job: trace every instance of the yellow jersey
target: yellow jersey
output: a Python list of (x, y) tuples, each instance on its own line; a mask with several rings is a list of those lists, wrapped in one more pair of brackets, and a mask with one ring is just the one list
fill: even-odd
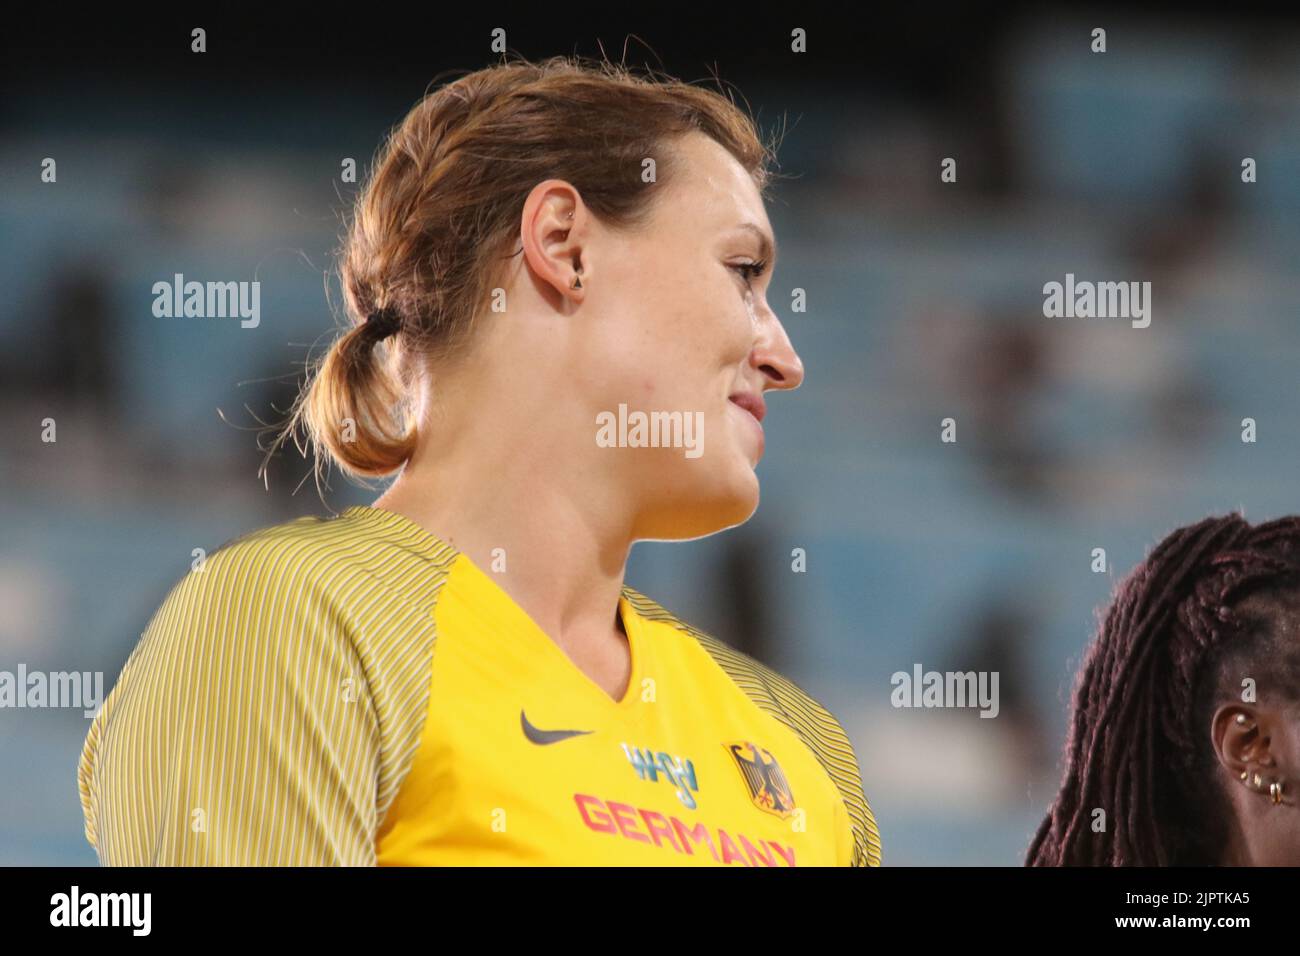
[(150, 622), (88, 733), (77, 772), (86, 835), (104, 865), (302, 865), (785, 866), (880, 865), (880, 839), (848, 737), (830, 712), (777, 672), (685, 623), (627, 586), (618, 607), (630, 647), (632, 673), (624, 698), (616, 701), (578, 668), (486, 571), (403, 515), (360, 505), (331, 518), (307, 517), (264, 528), (227, 543), (175, 585)]

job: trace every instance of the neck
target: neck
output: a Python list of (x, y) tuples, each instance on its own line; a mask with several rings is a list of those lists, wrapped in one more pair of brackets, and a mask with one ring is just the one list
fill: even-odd
[(1220, 853), (1219, 866), (1255, 866), (1256, 852), (1249, 829), (1242, 824), (1251, 808), (1247, 800), (1242, 799), (1243, 795), (1249, 798), (1249, 794), (1229, 789), (1228, 812), (1224, 828), (1224, 844)]
[[(631, 524), (622, 520), (628, 511), (611, 492), (591, 482), (601, 476), (600, 461), (593, 461), (594, 441), (589, 435), (585, 448), (575, 428), (541, 431), (539, 415), (519, 414), (518, 409), (548, 406), (520, 404), (499, 392), (472, 403), (476, 413), (435, 416), (438, 441), (425, 442), (388, 491), (374, 505), (403, 515), (469, 558), (492, 579), (560, 646), (567, 650), (603, 640), (618, 626), (617, 608), (633, 538)], [(444, 428), (445, 423), (478, 422), (479, 427)]]

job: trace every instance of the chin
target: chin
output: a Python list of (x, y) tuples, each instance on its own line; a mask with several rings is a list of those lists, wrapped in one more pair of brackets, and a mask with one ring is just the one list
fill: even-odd
[(662, 510), (644, 537), (654, 540), (688, 540), (707, 536), (744, 523), (756, 512), (759, 502), (759, 485), (757, 477), (747, 462), (742, 470), (738, 470), (732, 480), (723, 485), (700, 490), (698, 494), (685, 493), (663, 503)]

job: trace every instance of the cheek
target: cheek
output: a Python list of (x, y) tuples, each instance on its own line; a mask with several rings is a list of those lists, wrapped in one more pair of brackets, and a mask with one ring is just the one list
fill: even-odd
[(734, 368), (747, 357), (753, 341), (753, 304), (742, 299), (736, 289), (722, 288), (701, 296), (698, 290), (673, 296), (672, 301), (657, 300), (654, 308), (641, 310), (605, 342), (611, 352), (603, 364), (616, 391), (638, 407), (666, 410), (699, 410), (713, 415), (715, 395), (734, 377)]
[(694, 364), (724, 367), (736, 364), (748, 354), (753, 344), (757, 319), (755, 301), (752, 296), (743, 296), (735, 287), (727, 287), (697, 304), (691, 327), (683, 331)]

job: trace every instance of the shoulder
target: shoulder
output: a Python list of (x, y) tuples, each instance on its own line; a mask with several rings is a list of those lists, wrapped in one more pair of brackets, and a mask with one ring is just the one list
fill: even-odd
[(314, 689), (322, 679), (346, 678), (362, 668), (355, 637), (360, 633), (348, 606), (361, 604), (349, 582), (358, 572), (357, 544), (345, 529), (323, 519), (301, 518), (249, 531), (207, 552), (198, 544), (189, 551), (190, 567), (171, 587), (144, 629), (104, 707), (105, 724), (115, 724), (128, 700), (140, 702), (141, 713), (153, 710), (160, 696), (176, 695), (172, 717), (192, 719), (191, 711), (219, 712), (226, 704), (220, 699), (203, 697), (195, 688), (219, 685), (226, 697), (258, 696), (272, 687), (289, 695)]
[(437, 591), (424, 585), (435, 584), (445, 575), (455, 552), (439, 553), (411, 535), (411, 529), (373, 508), (348, 508), (335, 517), (303, 517), (255, 529), (225, 542), (207, 555), (197, 548), (190, 572), (176, 584), (168, 600), (197, 599), (204, 605), (218, 604), (246, 615), (272, 611), (299, 613), (324, 606), (362, 609), (395, 601), (410, 603)]
[[(100, 836), (107, 830), (109, 846), (161, 826), (152, 819), (134, 822), (126, 795), (144, 791), (160, 807), (171, 788), (241, 779), (285, 786), (286, 801), (295, 794), (332, 813), (344, 806), (343, 830), (388, 807), (417, 743), (428, 698), (428, 669), (434, 641), (421, 577), (436, 577), (441, 566), (427, 544), (391, 519), (355, 514), (350, 508), (338, 518), (301, 518), (252, 530), (206, 553), (196, 549), (189, 571), (174, 584), (147, 625), (89, 731), (77, 771), (88, 840), (101, 849)], [(292, 772), (330, 791), (317, 794), (280, 775)], [(123, 805), (121, 818), (100, 819), (105, 806)], [(177, 748), (184, 739), (204, 742), (193, 755)], [(205, 795), (184, 805), (207, 806), (219, 798)], [(294, 742), (292, 764), (283, 752), (285, 738)], [(353, 858), (364, 858), (366, 841), (358, 839)], [(320, 827), (305, 821), (304, 831), (320, 836)], [(316, 810), (293, 804), (303, 816)]]
[(636, 612), (646, 620), (669, 624), (696, 641), (745, 694), (761, 708), (786, 725), (801, 738), (824, 768), (844, 800), (854, 835), (854, 865), (880, 865), (880, 840), (877, 825), (863, 790), (858, 762), (848, 737), (839, 721), (819, 702), (791, 680), (765, 664), (686, 622), (663, 606), (630, 587), (625, 587), (623, 593)]
[(419, 736), (428, 701), (428, 675), (436, 639), (432, 610), (455, 554), (394, 514), (356, 506), (330, 518), (309, 516), (259, 528), (229, 541), (195, 564), (172, 589), (143, 634), (119, 684), (143, 686), (164, 683), (149, 676), (165, 670), (177, 685), (212, 679), (233, 693), (264, 694), (268, 685), (292, 699), (295, 714), (315, 714), (318, 708), (343, 709), (382, 745), (380, 804), (390, 798)]
[[(357, 505), (330, 517), (307, 516), (256, 529), (224, 543), (177, 585), (162, 612), (161, 640), (183, 642), (190, 651), (202, 643), (211, 656), (234, 655), (278, 671), (287, 686), (344, 689), (384, 735), (385, 759), (392, 755), (396, 774), (416, 742), (428, 700), (428, 674), (436, 638), (432, 610), (457, 552), (392, 512)], [(391, 795), (387, 775), (381, 783), (381, 799)], [(181, 629), (165, 623), (169, 615), (185, 621)]]
[(175, 723), (251, 728), (266, 724), (255, 708), (234, 721), (226, 712), (256, 700), (267, 714), (273, 707), (325, 729), (335, 719), (355, 723), (358, 732), (404, 751), (418, 730), (435, 638), (430, 613), (433, 589), (420, 586), (424, 578), (438, 575), (438, 564), (409, 548), (401, 535), (346, 511), (339, 519), (301, 518), (257, 529), (230, 540), (207, 554), (196, 547), (189, 571), (174, 583), (142, 632), (101, 712), (103, 730), (134, 721), (151, 726), (164, 717)]
[(260, 577), (267, 577), (276, 572), (297, 572), (300, 577), (306, 572), (329, 573), (348, 568), (381, 565), (388, 552), (400, 550), (401, 541), (384, 527), (362, 519), (356, 512), (361, 509), (347, 509), (342, 514), (331, 517), (306, 516), (251, 530), (227, 541), (216, 549), (202, 562), (206, 567), (226, 574), (241, 570), (261, 572)]

